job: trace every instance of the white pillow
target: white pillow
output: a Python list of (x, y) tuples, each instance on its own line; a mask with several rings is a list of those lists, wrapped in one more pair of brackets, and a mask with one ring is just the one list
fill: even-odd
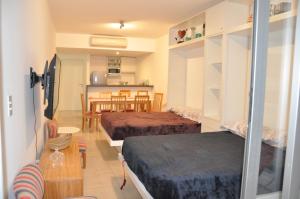
[(201, 121), (201, 110), (199, 109), (192, 108), (190, 107), (179, 106), (175, 107), (171, 107), (169, 111), (176, 113), (178, 115), (183, 117), (200, 123)]
[[(277, 131), (273, 129), (266, 127), (264, 127), (263, 130), (263, 141), (268, 144), (272, 146), (281, 147), (285, 147), (286, 145), (287, 137), (287, 133), (284, 131)], [(225, 129), (244, 138), (246, 137), (248, 129), (248, 125), (247, 122), (243, 121), (238, 121), (240, 122), (234, 122), (225, 124), (220, 127), (224, 129)]]
[(285, 147), (287, 143), (287, 132), (285, 131), (277, 131), (273, 129), (266, 127), (264, 127), (263, 136), (263, 138), (264, 142), (270, 145), (278, 147)]
[(246, 122), (242, 121), (237, 121), (239, 122), (234, 122), (225, 124), (220, 127), (223, 128), (227, 130), (244, 138), (246, 137), (247, 131), (248, 126)]

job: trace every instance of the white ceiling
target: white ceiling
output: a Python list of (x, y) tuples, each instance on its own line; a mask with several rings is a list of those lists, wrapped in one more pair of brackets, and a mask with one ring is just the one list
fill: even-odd
[[(57, 33), (77, 33), (92, 34), (113, 35), (117, 35), (135, 37), (157, 37), (167, 33), (170, 26), (194, 15), (195, 15), (211, 5), (221, 1), (222, 0), (49, 0), (50, 7)], [(111, 23), (117, 23), (121, 20), (125, 20), (125, 29), (113, 28), (108, 25)], [(126, 21), (130, 26), (134, 26), (126, 29)]]

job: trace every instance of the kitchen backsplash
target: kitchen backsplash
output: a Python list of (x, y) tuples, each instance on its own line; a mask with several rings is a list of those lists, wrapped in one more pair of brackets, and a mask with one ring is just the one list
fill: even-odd
[(133, 74), (121, 74), (120, 76), (116, 77), (109, 77), (108, 76), (107, 81), (106, 83), (110, 85), (116, 85), (127, 82), (127, 84), (131, 84), (131, 85), (136, 83), (135, 80), (135, 75)]

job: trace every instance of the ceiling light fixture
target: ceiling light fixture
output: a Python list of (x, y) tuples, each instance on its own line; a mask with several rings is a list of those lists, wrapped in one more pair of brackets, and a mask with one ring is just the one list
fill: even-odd
[(124, 21), (120, 21), (120, 29), (123, 29), (125, 26)]
[(134, 29), (136, 28), (136, 24), (132, 23), (126, 23), (126, 25), (124, 21), (119, 21), (121, 22), (111, 23), (106, 24), (107, 27), (114, 29), (125, 30), (125, 29), (127, 30)]
[(117, 50), (116, 55), (119, 55), (121, 53), (118, 51)]

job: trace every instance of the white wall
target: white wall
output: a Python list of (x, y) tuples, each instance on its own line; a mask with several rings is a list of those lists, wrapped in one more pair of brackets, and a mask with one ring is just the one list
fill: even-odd
[[(3, 169), (4, 165), (3, 148), (2, 142), (3, 143), (2, 129), (3, 127), (2, 123), (3, 115), (2, 117), (2, 112), (0, 111), (0, 198), (4, 198), (5, 185), (4, 182), (4, 167)], [(0, 49), (0, 74), (3, 74), (2, 73), (2, 58), (1, 47)], [(0, 14), (0, 46), (1, 46), (2, 39), (1, 37), (2, 33), (1, 29), (2, 29), (1, 23), (2, 24), (1, 18), (2, 16)], [(2, 90), (0, 87), (0, 110), (2, 110), (3, 110), (2, 105)], [(2, 4), (1, 0), (0, 3), (0, 9), (1, 11)], [(2, 76), (0, 75), (0, 82), (2, 82)]]
[[(1, 84), (3, 91), (4, 102), (3, 103), (4, 108), (3, 112), (5, 144), (6, 165), (6, 170), (9, 193), (9, 198), (13, 198), (12, 189), (12, 183), (15, 176), (19, 169), (27, 163), (34, 162), (35, 158), (34, 114), (33, 112), (32, 91), (29, 86), (29, 67), (33, 66), (38, 73), (42, 73), (46, 59), (51, 59), (55, 51), (55, 31), (50, 16), (48, 8), (48, 4), (46, 0), (28, 0), (24, 1), (14, 0), (2, 1), (1, 14), (1, 37), (2, 63), (3, 67), (2, 72), (2, 80)], [(35, 95), (37, 119), (38, 147), (40, 151), (43, 145), (44, 119), (43, 114), (41, 86), (37, 85), (35, 89)], [(5, 101), (10, 94), (13, 98), (13, 106), (14, 112), (12, 117), (8, 117), (7, 110), (7, 102)]]
[(137, 58), (137, 68), (136, 79), (137, 83), (140, 83), (146, 80), (149, 80), (150, 84), (154, 84), (154, 91), (156, 92), (160, 92), (164, 93), (164, 106), (166, 102), (166, 101), (168, 78), (168, 35), (163, 36), (156, 39), (156, 48), (155, 53), (150, 54)]
[(136, 81), (138, 84), (142, 83), (149, 80), (150, 84), (153, 84), (152, 77), (153, 79), (152, 71), (154, 70), (153, 67), (155, 63), (155, 53), (150, 53), (152, 54), (147, 54), (137, 58), (137, 68), (136, 77)]

